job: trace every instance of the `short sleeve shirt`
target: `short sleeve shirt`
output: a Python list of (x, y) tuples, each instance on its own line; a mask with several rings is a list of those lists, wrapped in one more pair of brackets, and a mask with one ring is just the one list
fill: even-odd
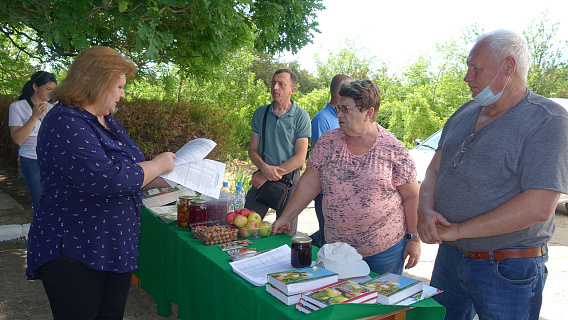
[(67, 256), (77, 259), (87, 266), (96, 270), (123, 273), (137, 269), (141, 208), (141, 188), (144, 176), (143, 170), (137, 163), (144, 161), (143, 153), (128, 136), (123, 127), (115, 118), (109, 115), (105, 117), (110, 130), (103, 127), (94, 115), (86, 111), (57, 104), (46, 116), (39, 131), (37, 152), (40, 171), (40, 179), (43, 189), (41, 209), (35, 215), (29, 231), (27, 275), (29, 279), (37, 278), (35, 271), (43, 264), (60, 256), (60, 249)]
[[(32, 108), (26, 100), (19, 100), (10, 104), (9, 109), (9, 126), (24, 126), (29, 119), (31, 118), (32, 114)], [(29, 136), (19, 147), (19, 156), (24, 157), (30, 159), (37, 159), (36, 151), (37, 141), (37, 137), (39, 129), (41, 124), (41, 120), (37, 120)], [(47, 102), (48, 108), (48, 112), (53, 106), (53, 104)]]
[(402, 198), (396, 187), (408, 184), (416, 180), (416, 172), (414, 163), (405, 145), (377, 123), (379, 134), (374, 144), (368, 152), (362, 155), (354, 155), (347, 149), (346, 136), (340, 128), (326, 131), (318, 141), (308, 160), (308, 167), (317, 170), (320, 175), (324, 196), (322, 206), (325, 223), (326, 239), (328, 243), (343, 242), (351, 244), (364, 258), (384, 251), (400, 241), (406, 232), (406, 222)]
[[(564, 193), (568, 192), (568, 114), (563, 107), (545, 98), (528, 91), (523, 99), (516, 105), (475, 133), (471, 139), (477, 117), (481, 109), (479, 103), (471, 101), (459, 108), (448, 120), (444, 128), (438, 147), (441, 152), (441, 161), (436, 183), (435, 198), (436, 209), (450, 222), (461, 222), (488, 212), (529, 189), (550, 190)], [(503, 235), (473, 239), (463, 239), (447, 243), (463, 251), (489, 251), (513, 247), (530, 247), (542, 245), (550, 239), (554, 231), (553, 217), (547, 220), (518, 231)], [(465, 140), (470, 141), (465, 152), (458, 156), (458, 152)], [(454, 164), (459, 160), (460, 164), (456, 168)]]
[(329, 130), (339, 128), (339, 124), (337, 116), (337, 112), (333, 106), (328, 102), (325, 108), (319, 111), (313, 118), (311, 122), (312, 128), (312, 141), (316, 142), (321, 136), (325, 132)]
[[(288, 160), (295, 155), (295, 143), (298, 138), (310, 138), (311, 134), (311, 125), (308, 113), (293, 103), (292, 107), (286, 113), (279, 117), (274, 114), (272, 104), (260, 107), (256, 109), (253, 115), (251, 123), (252, 131), (260, 135), (263, 140), (266, 139), (265, 146), (265, 162), (270, 165), (277, 166)], [(266, 123), (266, 137), (262, 137), (262, 125), (266, 108), (269, 108)], [(262, 154), (262, 140), (260, 141), (259, 148), (259, 153)]]

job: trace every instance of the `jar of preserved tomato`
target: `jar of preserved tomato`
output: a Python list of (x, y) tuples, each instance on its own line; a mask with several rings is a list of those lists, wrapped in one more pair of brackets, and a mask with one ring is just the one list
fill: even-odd
[(198, 198), (191, 201), (191, 205), (189, 209), (189, 223), (203, 222), (207, 222), (207, 212), (206, 201)]
[(192, 198), (194, 197), (190, 196), (184, 195), (185, 196), (180, 196), (177, 202), (177, 225), (180, 227), (188, 227), (189, 223), (189, 210)]
[(291, 265), (295, 268), (309, 267), (312, 263), (312, 239), (307, 236), (296, 236), (292, 238), (291, 251)]

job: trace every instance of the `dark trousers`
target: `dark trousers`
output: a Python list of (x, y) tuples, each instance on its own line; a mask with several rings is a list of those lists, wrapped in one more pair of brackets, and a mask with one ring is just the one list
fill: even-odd
[(74, 320), (123, 319), (124, 312), (131, 279), (131, 272), (125, 273), (117, 273), (95, 270), (84, 265), (78, 260), (66, 256), (62, 256), (44, 264), (38, 269), (39, 275), (49, 300), (54, 320)]

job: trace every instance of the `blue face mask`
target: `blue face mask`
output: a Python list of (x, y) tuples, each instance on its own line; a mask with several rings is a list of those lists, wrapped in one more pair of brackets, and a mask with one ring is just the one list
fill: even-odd
[(507, 78), (507, 81), (502, 91), (497, 94), (493, 94), (492, 90), (491, 92), (491, 87), (494, 81), (495, 81), (503, 66), (506, 61), (504, 61), (498, 72), (493, 80), (490, 85), (489, 85), (477, 95), (473, 98), (473, 100), (481, 104), (481, 106), (485, 106), (490, 105), (496, 102), (502, 95), (509, 81), (510, 77)]

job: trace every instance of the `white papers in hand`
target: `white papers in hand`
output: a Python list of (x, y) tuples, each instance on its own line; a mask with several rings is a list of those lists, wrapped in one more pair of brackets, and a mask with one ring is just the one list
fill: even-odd
[(190, 141), (176, 152), (176, 158), (174, 162), (174, 170), (169, 173), (161, 175), (171, 185), (180, 184), (186, 187), (217, 199), (222, 185), (223, 177), (226, 165), (222, 163), (211, 160), (204, 159), (216, 145), (214, 141), (203, 138), (199, 138)]
[(174, 171), (160, 176), (163, 178), (178, 183), (186, 187), (212, 197), (218, 199), (223, 180), (226, 164), (207, 159), (177, 165), (176, 163)]

